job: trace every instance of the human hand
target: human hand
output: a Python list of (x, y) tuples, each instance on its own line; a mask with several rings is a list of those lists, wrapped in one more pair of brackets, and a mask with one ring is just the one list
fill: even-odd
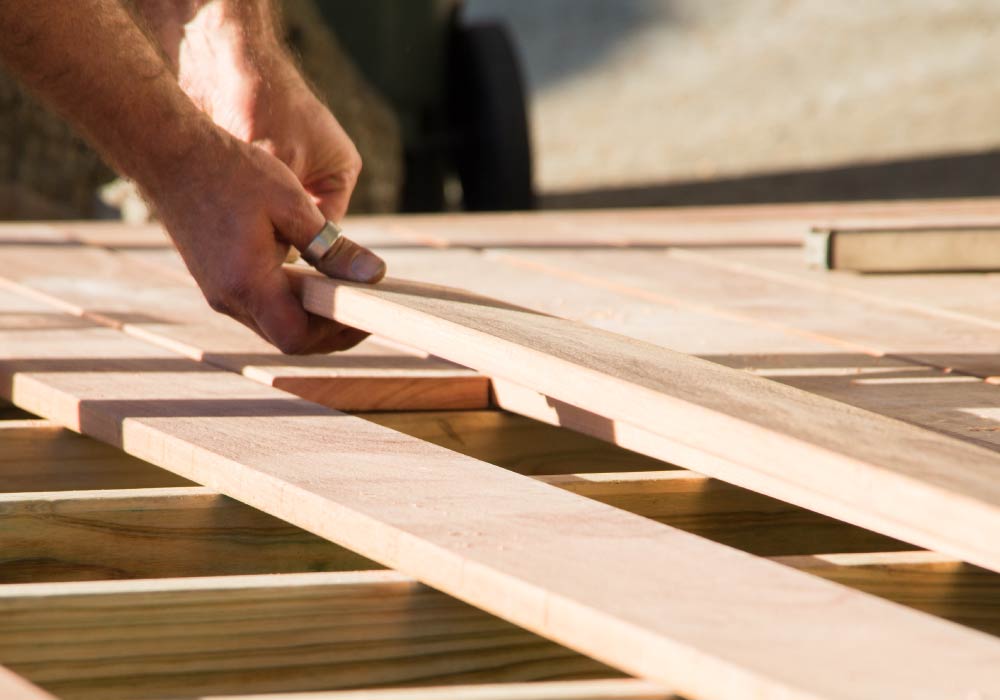
[[(289, 168), (261, 148), (242, 142), (208, 124), (203, 143), (193, 144), (186, 159), (162, 183), (146, 189), (160, 217), (212, 308), (239, 320), (286, 353), (301, 354), (337, 351), (352, 347), (367, 336), (363, 332), (305, 312), (282, 267), (291, 244), (302, 251), (325, 224), (326, 217)], [(320, 266), (322, 272), (353, 281), (373, 282), (383, 277), (385, 266), (376, 255), (347, 240), (332, 258)]]
[(178, 47), (178, 78), (182, 87), (195, 103), (221, 127), (243, 141), (254, 144), (275, 156), (289, 167), (328, 219), (339, 221), (344, 215), (362, 166), (361, 158), (353, 143), (335, 118), (309, 87), (271, 26), (260, 26), (255, 14), (230, 10), (223, 4), (204, 6), (185, 26), (183, 40)]

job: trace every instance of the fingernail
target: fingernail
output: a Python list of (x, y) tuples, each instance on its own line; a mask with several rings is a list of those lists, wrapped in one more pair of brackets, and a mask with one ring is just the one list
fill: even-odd
[(385, 275), (386, 269), (386, 265), (382, 259), (370, 252), (363, 251), (356, 255), (351, 264), (351, 270), (352, 276), (356, 281), (365, 282), (377, 282)]

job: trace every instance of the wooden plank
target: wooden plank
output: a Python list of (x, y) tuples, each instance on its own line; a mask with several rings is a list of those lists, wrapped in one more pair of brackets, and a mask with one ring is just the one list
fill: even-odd
[(595, 211), (553, 211), (526, 213), (454, 214), (355, 218), (346, 222), (351, 235), (370, 236), (371, 243), (379, 246), (378, 236), (386, 237), (385, 247), (399, 247), (398, 239), (407, 241), (414, 247), (469, 247), (479, 249), (495, 247), (560, 248), (641, 246), (706, 248), (737, 245), (782, 246), (800, 246), (803, 234), (812, 225), (841, 225), (938, 223), (943, 224), (996, 222), (996, 199), (891, 202), (809, 203), (799, 204), (628, 209)]
[(489, 684), (453, 686), (440, 686), (425, 688), (403, 688), (321, 692), (302, 694), (277, 694), (204, 697), (199, 700), (677, 700), (675, 696), (654, 684), (634, 679), (605, 679), (601, 680)]
[(786, 284), (811, 289), (877, 304), (893, 309), (907, 309), (929, 318), (945, 318), (995, 329), (1000, 328), (1000, 295), (997, 284), (1000, 274), (990, 273), (937, 274), (930, 276), (923, 274), (865, 275), (846, 273), (827, 274), (803, 266), (800, 251), (791, 249), (781, 250), (773, 249), (733, 248), (714, 250), (710, 255), (694, 254), (691, 250), (674, 256), (727, 270), (776, 280)]
[[(23, 407), (90, 434), (410, 575), (461, 599), (629, 673), (669, 685), (683, 695), (711, 698), (753, 695), (784, 700), (902, 696), (938, 700), (943, 694), (999, 692), (1000, 641), (789, 569), (293, 397), (234, 374), (217, 371), (102, 327), (90, 329), (0, 332), (0, 393)], [(937, 456), (932, 435), (924, 455)], [(29, 303), (0, 297), (0, 306)]]
[[(709, 299), (699, 299), (693, 286), (691, 298), (682, 295), (670, 300), (630, 295), (609, 286), (583, 283), (560, 267), (560, 276), (535, 268), (527, 270), (496, 256), (488, 257), (464, 251), (391, 251), (387, 256), (390, 266), (405, 276), (423, 273), (432, 282), (462, 286), (512, 303), (580, 321), (601, 328), (748, 371), (869, 410), (979, 443), (1000, 447), (1000, 394), (991, 386), (957, 374), (869, 352), (865, 347), (765, 320), (741, 317), (738, 310), (716, 308)], [(796, 294), (768, 296), (768, 304), (796, 304)]]
[(1000, 541), (983, 534), (1000, 528), (1000, 454), (734, 370), (645, 343), (462, 292), (402, 281), (390, 281), (373, 287), (340, 283), (301, 268), (292, 271), (302, 280), (304, 305), (311, 311), (415, 345), (491, 375), (524, 385), (558, 401), (600, 413), (612, 433), (613, 421), (634, 426), (660, 439), (655, 456), (930, 549), (937, 549), (989, 568), (1000, 568)]
[(951, 319), (940, 319), (931, 325), (924, 315), (819, 292), (731, 270), (721, 274), (714, 266), (699, 263), (703, 256), (692, 256), (686, 251), (668, 252), (617, 251), (598, 254), (583, 252), (571, 254), (522, 251), (495, 256), (522, 265), (522, 269), (575, 279), (600, 288), (658, 303), (713, 310), (790, 332), (808, 333), (814, 338), (873, 355), (889, 355), (911, 362), (987, 377), (1000, 373), (1000, 333)]
[(75, 434), (56, 424), (43, 420), (0, 420), (0, 493), (43, 491), (63, 491), (87, 489), (125, 489), (165, 487), (191, 485), (190, 481), (128, 455), (103, 443)]
[(0, 655), (13, 669), (66, 700), (163, 697), (362, 688), (373, 686), (602, 678), (616, 676), (613, 670), (393, 572), (355, 572), (339, 574), (309, 574), (58, 584), (16, 584), (0, 587)]
[(907, 606), (949, 620), (995, 635), (1000, 635), (1000, 575), (932, 552), (889, 552), (870, 554), (835, 554), (820, 556), (779, 557), (773, 560), (797, 569)]
[(1000, 225), (989, 226), (915, 227), (902, 228), (874, 227), (852, 227), (816, 228), (807, 235), (805, 241), (806, 260), (810, 267), (884, 273), (890, 272), (1000, 271)]
[(191, 279), (146, 268), (138, 269), (127, 258), (109, 251), (79, 246), (11, 246), (0, 252), (4, 278), (18, 283), (68, 312), (126, 332), (200, 360), (231, 370), (329, 407), (355, 411), (384, 410), (445, 410), (486, 408), (489, 404), (489, 379), (451, 363), (416, 352), (402, 351), (399, 346), (371, 341), (349, 351), (335, 355), (291, 358), (283, 355), (240, 323), (211, 311)]
[(19, 583), (165, 577), (337, 571), (378, 568), (372, 561), (266, 514), (203, 488), (177, 488), (0, 495), (0, 583)]
[(661, 461), (637, 454), (595, 438), (556, 428), (550, 425), (513, 414), (494, 410), (490, 411), (472, 411), (401, 413), (394, 412), (361, 414), (366, 420), (469, 456), (525, 475), (558, 474), (585, 472), (630, 472), (644, 470), (662, 470), (670, 467)]

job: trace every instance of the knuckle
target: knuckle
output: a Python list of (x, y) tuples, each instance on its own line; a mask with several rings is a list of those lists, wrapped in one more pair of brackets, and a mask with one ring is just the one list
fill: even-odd
[(207, 296), (206, 299), (209, 306), (212, 310), (218, 313), (227, 314), (229, 313), (229, 307), (223, 296), (213, 294)]
[(300, 355), (305, 353), (308, 347), (307, 337), (304, 334), (293, 333), (289, 334), (284, 334), (273, 341), (275, 345), (284, 355)]

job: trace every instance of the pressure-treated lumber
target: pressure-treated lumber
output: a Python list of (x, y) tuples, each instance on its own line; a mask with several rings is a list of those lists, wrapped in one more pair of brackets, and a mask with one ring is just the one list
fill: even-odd
[(810, 573), (985, 632), (1000, 636), (1000, 575), (933, 552), (919, 551), (915, 552), (897, 552), (779, 557), (775, 561)]
[(634, 679), (604, 679), (605, 680), (539, 682), (519, 684), (515, 683), (467, 685), (461, 686), (439, 686), (426, 688), (380, 689), (357, 691), (340, 691), (294, 694), (279, 694), (206, 697), (198, 700), (677, 700), (675, 696), (656, 685)]
[[(263, 513), (199, 487), (0, 495), (0, 583), (67, 581), (346, 570), (378, 568), (373, 562)], [(839, 552), (897, 551), (905, 544), (700, 475), (679, 471), (623, 474), (578, 474), (535, 477), (543, 482), (761, 556)]]
[(541, 481), (715, 541), (761, 556), (839, 552), (862, 552), (895, 551), (912, 547), (899, 541), (769, 497), (691, 472), (676, 471), (657, 472), (553, 475), (536, 477)]
[(525, 475), (544, 475), (586, 472), (628, 472), (644, 470), (662, 470), (670, 467), (660, 461), (622, 449), (605, 441), (553, 427), (518, 415), (494, 410), (490, 411), (414, 412), (382, 412), (361, 414), (367, 420), (420, 439)]
[(161, 697), (367, 687), (392, 685), (605, 678), (617, 675), (611, 669), (393, 572), (356, 572), (339, 574), (300, 574), (65, 584), (12, 585), (0, 587), (0, 655), (10, 667), (66, 700)]
[(303, 284), (304, 304), (310, 311), (416, 346), (488, 374), (524, 385), (548, 397), (601, 414), (606, 436), (617, 435), (615, 421), (638, 428), (658, 438), (654, 456), (928, 548), (937, 549), (989, 568), (1000, 569), (1000, 540), (987, 534), (1000, 530), (1000, 454), (747, 374), (641, 342), (455, 290), (393, 280), (374, 287), (337, 282), (301, 268), (293, 271)]
[(815, 228), (806, 235), (805, 242), (806, 261), (811, 267), (881, 273), (894, 272), (991, 271), (1000, 270), (1000, 224), (985, 226), (854, 227)]
[(89, 580), (351, 570), (377, 568), (371, 561), (254, 509), (203, 488), (174, 488), (0, 495), (0, 583)]
[(0, 493), (43, 491), (63, 491), (84, 489), (147, 488), (191, 485), (191, 482), (172, 473), (131, 457), (119, 450), (86, 437), (80, 436), (48, 420), (0, 420)]
[[(307, 402), (233, 374), (214, 370), (106, 328), (0, 332), (0, 393), (22, 407), (82, 431), (390, 566), (524, 627), (626, 671), (676, 688), (679, 694), (711, 699), (736, 696), (791, 699), (905, 697), (937, 700), (945, 693), (1000, 693), (1000, 641), (772, 563)], [(27, 299), (0, 297), (0, 308), (30, 308)]]
[(192, 357), (247, 376), (327, 406), (343, 410), (437, 410), (486, 408), (489, 402), (487, 378), (437, 358), (376, 342), (336, 355), (293, 358), (284, 356), (246, 327), (211, 310), (188, 274), (180, 276), (130, 264), (129, 258), (104, 250), (79, 245), (6, 245), (0, 253), (2, 278), (53, 302), (66, 311), (124, 331)]

